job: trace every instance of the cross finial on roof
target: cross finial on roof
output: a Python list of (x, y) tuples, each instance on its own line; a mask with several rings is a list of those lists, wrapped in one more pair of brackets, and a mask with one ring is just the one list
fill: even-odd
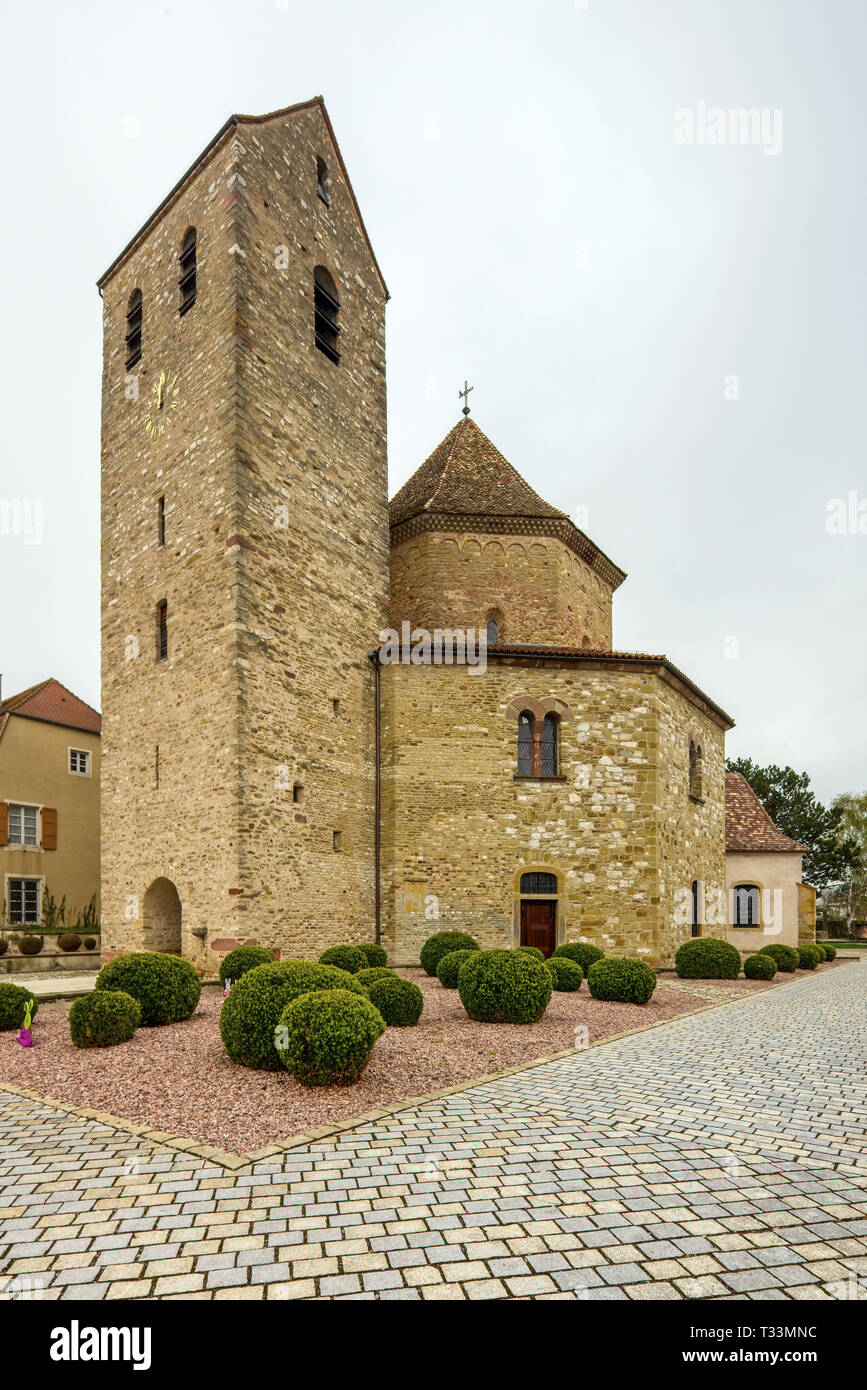
[(468, 399), (470, 393), (474, 388), (469, 386), (465, 377), (464, 389), (459, 391), (459, 398), (463, 398), (465, 403), (464, 404), (462, 412), (465, 417), (470, 416), (470, 409)]

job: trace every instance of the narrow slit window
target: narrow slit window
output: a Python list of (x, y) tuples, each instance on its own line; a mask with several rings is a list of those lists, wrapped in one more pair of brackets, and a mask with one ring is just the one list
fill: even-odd
[(184, 238), (179, 259), (180, 267), (180, 274), (179, 285), (180, 293), (179, 314), (184, 315), (192, 308), (196, 301), (197, 293), (197, 236), (195, 228), (190, 228)]
[(158, 544), (163, 547), (166, 542), (166, 500), (164, 495), (158, 498)]
[(130, 370), (142, 357), (143, 304), (142, 293), (140, 289), (134, 289), (129, 301), (126, 318), (127, 325), (126, 340), (126, 369)]
[(157, 659), (161, 661), (167, 659), (168, 647), (167, 616), (168, 618), (167, 601), (161, 601), (157, 609)]
[(329, 207), (331, 200), (328, 172), (327, 166), (323, 158), (317, 157), (317, 196)]

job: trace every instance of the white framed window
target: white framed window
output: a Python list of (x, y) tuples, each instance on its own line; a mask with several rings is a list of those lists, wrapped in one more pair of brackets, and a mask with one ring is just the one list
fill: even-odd
[(90, 753), (87, 751), (73, 748), (69, 748), (69, 772), (73, 774), (86, 776), (90, 776)]
[(10, 803), (8, 810), (8, 844), (23, 847), (37, 847), (39, 842), (39, 807), (34, 805)]
[(7, 921), (9, 925), (39, 925), (40, 919), (41, 878), (29, 878), (7, 877)]

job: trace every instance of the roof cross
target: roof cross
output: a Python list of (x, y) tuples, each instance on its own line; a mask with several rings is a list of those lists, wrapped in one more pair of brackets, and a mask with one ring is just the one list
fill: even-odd
[(469, 386), (465, 377), (464, 389), (459, 391), (459, 398), (463, 398), (465, 402), (462, 411), (463, 415), (467, 418), (470, 414), (470, 409), (468, 399), (470, 393), (474, 388)]

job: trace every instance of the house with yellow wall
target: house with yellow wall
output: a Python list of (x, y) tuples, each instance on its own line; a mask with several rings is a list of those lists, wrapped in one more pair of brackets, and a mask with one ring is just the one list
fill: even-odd
[(71, 926), (94, 897), (98, 912), (100, 879), (99, 840), (100, 714), (53, 678), (48, 679), (0, 703), (0, 884), (3, 893), (0, 926), (7, 934), (41, 924), (47, 893), (59, 904), (66, 898), (65, 922)]

